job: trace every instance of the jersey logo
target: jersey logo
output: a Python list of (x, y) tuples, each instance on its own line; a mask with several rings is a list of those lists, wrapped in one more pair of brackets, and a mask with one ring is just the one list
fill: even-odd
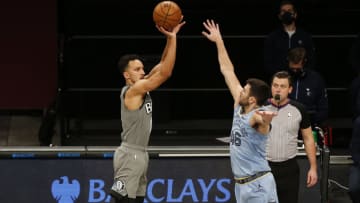
[(119, 180), (116, 182), (116, 189), (121, 192), (122, 191), (125, 189), (125, 183), (123, 181)]
[(152, 104), (150, 101), (149, 103), (145, 103), (145, 105), (146, 113), (149, 114), (152, 112)]

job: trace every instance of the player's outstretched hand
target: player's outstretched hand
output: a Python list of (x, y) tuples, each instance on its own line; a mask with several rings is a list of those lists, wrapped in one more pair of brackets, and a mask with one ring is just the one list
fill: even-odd
[(217, 42), (217, 41), (222, 39), (222, 37), (220, 31), (219, 24), (217, 23), (215, 23), (215, 21), (211, 19), (210, 21), (209, 19), (202, 23), (208, 32), (202, 31), (202, 34), (211, 41), (213, 42)]
[(269, 111), (265, 110), (267, 111), (262, 110), (258, 110), (254, 112), (257, 112), (255, 113), (261, 116), (264, 123), (270, 123), (273, 117), (277, 115), (277, 112)]

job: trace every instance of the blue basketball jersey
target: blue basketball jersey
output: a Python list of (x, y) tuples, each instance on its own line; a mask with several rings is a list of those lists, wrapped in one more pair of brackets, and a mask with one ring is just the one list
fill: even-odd
[(240, 178), (253, 175), (258, 172), (271, 170), (268, 163), (266, 159), (266, 144), (268, 136), (261, 134), (254, 129), (249, 123), (251, 116), (256, 112), (254, 110), (246, 114), (241, 114), (242, 110), (241, 106), (237, 106), (234, 111), (233, 122), (231, 132), (230, 151), (230, 155), (232, 170), (235, 178)]

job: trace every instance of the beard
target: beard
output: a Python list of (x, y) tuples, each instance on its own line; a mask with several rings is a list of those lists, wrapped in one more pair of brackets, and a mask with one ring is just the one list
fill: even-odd
[(239, 101), (239, 105), (241, 106), (244, 111), (245, 107), (249, 106), (248, 96), (247, 98), (243, 98)]

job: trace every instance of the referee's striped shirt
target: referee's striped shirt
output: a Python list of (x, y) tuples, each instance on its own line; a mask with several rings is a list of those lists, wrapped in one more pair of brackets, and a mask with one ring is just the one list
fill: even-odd
[(270, 110), (278, 112), (278, 115), (273, 118), (271, 124), (272, 124), (272, 128), (270, 132), (266, 148), (267, 154), (267, 160), (274, 162), (281, 162), (293, 158), (297, 155), (297, 144), (298, 134), (300, 129), (305, 129), (311, 126), (310, 118), (309, 117), (304, 106), (300, 103), (292, 100), (290, 100), (285, 104), (281, 106), (273, 105), (269, 99), (269, 103), (266, 107)]

